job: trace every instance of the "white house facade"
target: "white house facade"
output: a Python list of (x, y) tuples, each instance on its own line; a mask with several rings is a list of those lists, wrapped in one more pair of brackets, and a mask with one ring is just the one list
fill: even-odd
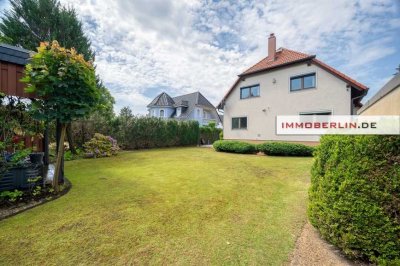
[(210, 121), (218, 125), (222, 126), (221, 122), (215, 107), (199, 92), (192, 93), (175, 97), (170, 97), (167, 93), (163, 92), (154, 98), (152, 102), (148, 106), (148, 115), (152, 117), (158, 117), (166, 119), (174, 119), (182, 121), (187, 120), (194, 120), (198, 121), (200, 125), (208, 125)]
[(368, 88), (322, 62), (316, 59), (315, 55), (309, 55), (282, 48), (276, 50), (276, 41), (275, 36), (271, 34), (269, 42), (268, 56), (252, 67), (242, 73), (218, 106), (224, 113), (224, 139), (255, 140), (302, 141), (318, 141), (320, 136), (280, 135), (276, 135), (276, 116), (281, 115), (345, 115), (356, 114), (357, 110), (361, 105), (360, 101), (367, 92)]

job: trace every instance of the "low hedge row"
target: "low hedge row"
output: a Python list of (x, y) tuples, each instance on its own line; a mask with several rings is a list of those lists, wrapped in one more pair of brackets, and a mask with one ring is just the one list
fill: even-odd
[(257, 151), (255, 145), (249, 143), (237, 141), (223, 140), (218, 140), (213, 143), (213, 146), (216, 151), (221, 152), (239, 153), (244, 154), (254, 153)]
[(277, 156), (299, 156), (303, 157), (312, 156), (315, 148), (313, 147), (301, 144), (292, 143), (276, 142), (269, 142), (258, 145), (257, 148), (258, 150), (265, 153), (266, 155)]
[(220, 140), (215, 142), (214, 142), (213, 146), (216, 151), (223, 152), (240, 153), (244, 154), (255, 153), (259, 151), (263, 152), (267, 155), (276, 156), (312, 156), (314, 151), (314, 147), (307, 146), (305, 145), (292, 143), (274, 142), (269, 142), (257, 145), (245, 142), (229, 140)]

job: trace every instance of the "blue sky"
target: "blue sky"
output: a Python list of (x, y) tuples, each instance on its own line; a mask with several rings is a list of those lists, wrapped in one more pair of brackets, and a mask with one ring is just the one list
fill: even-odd
[[(129, 106), (137, 113), (145, 113), (147, 104), (162, 90), (173, 96), (200, 90), (214, 105), (218, 103), (240, 73), (267, 55), (267, 36), (273, 31), (277, 37), (277, 47), (283, 47), (311, 54), (369, 87), (368, 99), (391, 77), (400, 63), (400, 6), (397, 0), (313, 0), (221, 1), (172, 0), (62, 0), (61, 3), (73, 6), (77, 11), (96, 52), (96, 63), (98, 72), (116, 100), (116, 111), (125, 106)], [(4, 10), (8, 8), (8, 1), (0, 0), (0, 9)]]

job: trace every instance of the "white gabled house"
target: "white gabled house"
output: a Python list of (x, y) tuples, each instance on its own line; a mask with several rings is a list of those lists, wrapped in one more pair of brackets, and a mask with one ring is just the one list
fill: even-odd
[(219, 117), (215, 107), (199, 92), (192, 93), (175, 97), (170, 97), (167, 93), (163, 92), (155, 97), (152, 102), (148, 106), (148, 115), (152, 117), (158, 117), (168, 119), (174, 119), (182, 121), (187, 120), (195, 120), (199, 122), (200, 126), (209, 124), (209, 122), (215, 122), (217, 126), (221, 124), (220, 117)]
[(272, 33), (268, 40), (268, 56), (239, 75), (236, 81), (216, 108), (224, 111), (224, 121), (223, 126), (225, 139), (251, 140), (310, 141), (318, 141), (320, 136), (280, 135), (276, 135), (276, 116), (281, 115), (349, 115), (356, 114), (361, 105), (360, 101), (368, 91), (367, 87), (317, 59), (315, 55), (310, 55), (283, 48), (276, 49), (276, 38)]

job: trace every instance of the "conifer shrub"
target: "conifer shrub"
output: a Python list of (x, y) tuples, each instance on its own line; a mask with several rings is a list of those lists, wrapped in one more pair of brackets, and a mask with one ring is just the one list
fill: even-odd
[(341, 249), (349, 257), (368, 260), (374, 263), (385, 265), (400, 265), (400, 136), (374, 136), (322, 136), (320, 145), (316, 150), (312, 173), (311, 186), (309, 192), (309, 200), (308, 213), (310, 221), (319, 231), (324, 238)]

